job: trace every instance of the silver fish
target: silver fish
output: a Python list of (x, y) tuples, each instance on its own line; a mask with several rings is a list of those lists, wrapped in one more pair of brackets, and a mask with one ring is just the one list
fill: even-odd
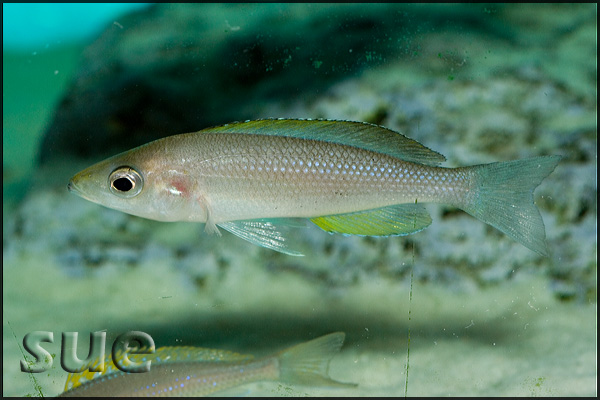
[[(92, 397), (205, 396), (252, 382), (271, 380), (292, 384), (346, 388), (355, 387), (356, 384), (335, 381), (328, 376), (329, 361), (339, 352), (345, 337), (344, 332), (335, 332), (297, 345), (266, 358), (255, 359), (250, 355), (243, 355), (229, 351), (191, 347), (161, 347), (151, 354), (131, 354), (124, 358), (122, 353), (117, 354), (120, 365), (129, 365), (123, 361), (138, 363), (151, 361), (150, 371), (142, 373), (127, 373), (117, 369), (110, 353), (106, 355), (103, 372), (85, 372), (69, 374), (61, 397)], [(91, 361), (90, 366), (96, 367), (100, 364), (98, 359)]]
[(283, 231), (293, 218), (307, 218), (327, 232), (371, 236), (407, 235), (422, 230), (432, 222), (422, 203), (445, 203), (459, 208), (501, 231), (521, 244), (542, 255), (548, 255), (545, 239), (545, 228), (540, 214), (533, 202), (533, 191), (555, 168), (561, 157), (556, 155), (456, 168), (438, 167), (445, 160), (444, 156), (401, 134), (380, 126), (359, 122), (323, 120), (267, 119), (234, 123), (156, 140), (93, 165), (74, 176), (68, 184), (69, 190), (93, 202), (137, 216), (162, 221), (194, 221), (206, 223), (205, 232), (220, 234), (217, 226), (253, 243), (291, 255), (302, 255), (291, 249)]

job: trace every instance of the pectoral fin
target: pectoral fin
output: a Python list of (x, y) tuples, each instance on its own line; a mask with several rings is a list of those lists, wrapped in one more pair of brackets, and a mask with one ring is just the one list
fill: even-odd
[(296, 220), (280, 219), (269, 220), (263, 219), (258, 220), (247, 220), (223, 222), (217, 225), (233, 234), (254, 244), (264, 247), (286, 254), (294, 256), (303, 256), (303, 254), (297, 251), (291, 250), (288, 245), (288, 241), (286, 237), (286, 232), (288, 227), (294, 227), (301, 226)]
[(431, 218), (429, 214), (423, 206), (416, 204), (409, 203), (352, 213), (324, 216), (310, 219), (311, 221), (324, 230), (331, 233), (339, 233), (349, 235), (377, 236), (406, 235), (411, 234), (419, 231), (427, 227), (431, 222)]

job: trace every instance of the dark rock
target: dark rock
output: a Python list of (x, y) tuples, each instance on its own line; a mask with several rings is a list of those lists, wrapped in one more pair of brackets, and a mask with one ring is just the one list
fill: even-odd
[(157, 4), (118, 20), (84, 51), (79, 69), (69, 89), (59, 105), (45, 134), (40, 153), (42, 163), (66, 155), (97, 158), (119, 152), (164, 136), (195, 131), (213, 125), (256, 117), (264, 102), (298, 98), (313, 99), (336, 79), (358, 73), (364, 67), (377, 65), (393, 57), (414, 56), (419, 44), (412, 42), (412, 37), (428, 27), (439, 29), (452, 19), (452, 26), (505, 34), (492, 26), (498, 22), (491, 18), (480, 18), (485, 14), (482, 6), (423, 6), (388, 4), (354, 5), (286, 4), (282, 5), (266, 4)]

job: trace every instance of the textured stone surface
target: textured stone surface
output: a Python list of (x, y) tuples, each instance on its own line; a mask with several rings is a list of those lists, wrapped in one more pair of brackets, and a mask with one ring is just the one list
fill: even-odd
[(196, 131), (208, 126), (254, 117), (262, 104), (269, 100), (286, 101), (299, 98), (314, 99), (333, 82), (396, 57), (409, 57), (419, 49), (412, 42), (422, 29), (444, 26), (451, 15), (454, 29), (474, 29), (504, 36), (505, 31), (496, 29), (497, 21), (481, 17), (483, 6), (431, 6), (426, 8), (412, 5), (383, 4), (366, 6), (358, 5), (287, 4), (279, 5), (157, 4), (144, 11), (135, 12), (112, 25), (84, 51), (80, 65), (71, 86), (61, 101), (45, 134), (40, 153), (41, 161), (47, 161), (65, 155), (90, 156), (116, 153), (164, 136)]

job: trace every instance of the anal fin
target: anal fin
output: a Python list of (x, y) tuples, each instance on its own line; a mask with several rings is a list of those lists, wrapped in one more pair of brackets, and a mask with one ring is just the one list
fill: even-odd
[(431, 222), (431, 218), (428, 212), (422, 205), (410, 203), (391, 206), (358, 212), (325, 216), (312, 218), (311, 221), (324, 230), (331, 233), (339, 233), (349, 235), (376, 236), (407, 235), (417, 232), (429, 226)]

